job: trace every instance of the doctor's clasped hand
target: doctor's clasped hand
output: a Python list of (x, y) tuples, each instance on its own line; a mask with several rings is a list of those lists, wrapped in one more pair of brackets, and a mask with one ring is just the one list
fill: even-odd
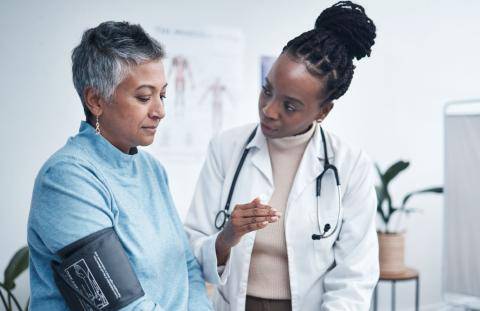
[(217, 260), (218, 265), (224, 265), (226, 262), (229, 256), (231, 248), (238, 244), (242, 238), (246, 233), (264, 228), (270, 223), (276, 222), (281, 217), (281, 213), (275, 209), (267, 205), (262, 204), (259, 198), (256, 198), (249, 203), (236, 205), (230, 217), (230, 220), (226, 222), (223, 229), (217, 237), (215, 245), (218, 261)]

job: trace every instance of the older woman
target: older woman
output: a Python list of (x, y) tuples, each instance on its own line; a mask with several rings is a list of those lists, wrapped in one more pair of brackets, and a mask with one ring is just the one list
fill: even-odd
[[(201, 271), (189, 245), (169, 192), (167, 176), (162, 165), (151, 156), (136, 147), (152, 144), (159, 123), (165, 115), (164, 106), (167, 85), (162, 60), (164, 52), (160, 45), (139, 26), (123, 22), (106, 22), (85, 32), (80, 43), (74, 50), (72, 56), (73, 81), (84, 108), (87, 121), (81, 123), (78, 134), (73, 137), (43, 165), (35, 181), (28, 226), (28, 241), (30, 252), (31, 310), (65, 310), (73, 302), (67, 291), (72, 291), (85, 309), (131, 310), (210, 310), (211, 306), (207, 297)], [(87, 255), (79, 257), (75, 254), (93, 250), (95, 261), (89, 263)], [(112, 231), (105, 243), (91, 244), (100, 236), (104, 239), (108, 230)], [(67, 267), (61, 265), (70, 257), (77, 256)], [(106, 283), (115, 295), (102, 288)], [(109, 300), (111, 295), (119, 301)]]

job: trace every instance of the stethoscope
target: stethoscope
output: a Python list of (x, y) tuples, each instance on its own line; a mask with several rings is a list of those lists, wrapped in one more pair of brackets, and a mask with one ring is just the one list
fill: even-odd
[[(338, 211), (335, 225), (332, 231), (330, 231), (331, 227), (330, 223), (326, 223), (323, 229), (323, 233), (317, 234), (312, 234), (311, 238), (314, 240), (318, 240), (327, 238), (333, 235), (337, 230), (339, 222), (341, 209), (340, 192), (340, 182), (337, 168), (329, 162), (325, 135), (323, 129), (320, 127), (325, 160), (324, 170), (316, 179), (316, 208), (317, 224), (319, 232), (321, 232), (320, 223), (318, 215), (319, 207), (319, 201), (321, 193), (321, 183), (322, 179), (328, 170), (332, 170), (334, 174), (337, 188), (338, 200)], [(230, 216), (229, 211), (231, 200), (236, 184), (239, 175), (250, 149), (247, 147), (254, 137), (256, 133), (258, 125), (253, 131), (248, 138), (241, 158), (235, 172), (224, 209), (218, 212), (215, 218), (215, 227), (219, 230), (223, 229)]]

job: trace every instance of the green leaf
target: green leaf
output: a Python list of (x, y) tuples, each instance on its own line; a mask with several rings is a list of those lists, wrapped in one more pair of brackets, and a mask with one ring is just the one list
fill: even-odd
[(391, 199), (383, 179), (383, 173), (382, 173), (380, 168), (377, 163), (375, 163), (375, 167), (379, 176), (381, 183), (381, 185), (376, 185), (375, 187), (377, 198), (377, 212), (379, 213), (381, 218), (385, 225), (386, 227), (388, 224), (388, 213), (386, 214), (383, 207), (384, 206), (384, 202), (386, 199), (387, 203), (387, 208), (389, 209), (391, 205)]
[(433, 188), (428, 188), (411, 192), (406, 195), (405, 196), (402, 201), (402, 208), (404, 208), (407, 202), (412, 196), (420, 194), (431, 193), (436, 193), (438, 194), (443, 193), (443, 188), (441, 187), (431, 187)]
[(382, 182), (384, 183), (385, 187), (386, 188), (387, 188), (390, 182), (401, 172), (407, 168), (410, 164), (411, 163), (400, 160), (389, 167), (382, 176)]
[(382, 184), (383, 184), (383, 174), (380, 168), (377, 163), (375, 163), (375, 167), (378, 174), (381, 180)]
[(385, 193), (383, 189), (383, 187), (379, 186), (376, 185), (375, 188), (378, 202), (377, 202), (380, 207), (385, 199)]
[(7, 267), (4, 272), (4, 285), (7, 290), (12, 290), (16, 286), (14, 281), (20, 274), (28, 268), (29, 260), (29, 251), (27, 245), (16, 252), (12, 259), (10, 261)]

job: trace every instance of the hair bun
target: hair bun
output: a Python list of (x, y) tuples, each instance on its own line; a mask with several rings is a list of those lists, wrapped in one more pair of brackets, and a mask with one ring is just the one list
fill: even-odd
[(372, 20), (366, 15), (363, 7), (350, 1), (341, 1), (326, 9), (320, 14), (315, 23), (315, 30), (321, 31), (326, 30), (330, 32), (342, 42), (346, 47), (350, 56), (359, 60), (367, 55), (370, 56), (371, 51), (376, 35), (376, 28)]

